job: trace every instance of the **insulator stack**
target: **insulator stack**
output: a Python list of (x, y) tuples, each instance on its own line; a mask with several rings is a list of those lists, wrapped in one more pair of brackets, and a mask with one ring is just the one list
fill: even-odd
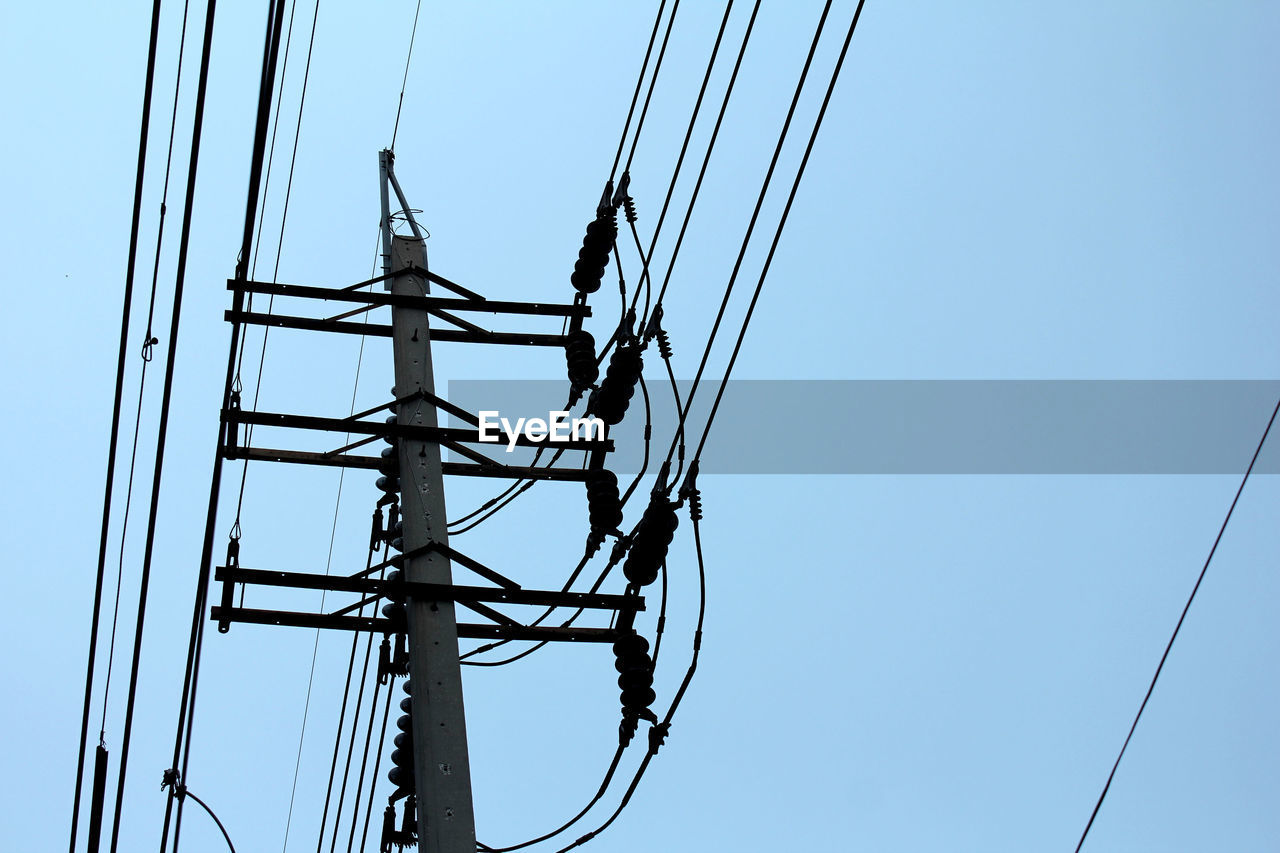
[(568, 374), (575, 398), (584, 390), (595, 383), (599, 373), (596, 357), (594, 337), (588, 332), (580, 329), (570, 333), (566, 338), (565, 345)]
[(603, 420), (608, 425), (612, 426), (621, 422), (632, 398), (643, 367), (642, 355), (639, 346), (634, 343), (620, 344), (611, 355), (606, 374), (593, 398), (592, 412)]
[[(377, 488), (385, 493), (386, 499), (394, 503), (398, 503), (400, 490), (399, 469), (399, 452), (398, 439), (391, 436), (384, 436), (384, 440), (390, 445), (382, 450), (378, 468), (383, 476), (379, 477), (376, 482)], [(396, 415), (391, 415), (385, 420), (389, 425), (397, 422)]]
[(625, 217), (628, 223), (633, 224), (637, 221), (637, 214), (634, 199), (628, 194), (621, 199)]
[(626, 745), (634, 734), (640, 718), (656, 723), (657, 719), (650, 707), (657, 696), (652, 688), (654, 669), (653, 661), (648, 652), (649, 645), (647, 640), (632, 629), (617, 640), (613, 645), (615, 656), (615, 667), (619, 673), (618, 684), (621, 690), (622, 720), (619, 731), (621, 744)]
[[(412, 722), (412, 696), (408, 695), (400, 702), (400, 708), (404, 712), (397, 720), (396, 725), (400, 732), (395, 736), (394, 743), (395, 747), (391, 754), (392, 767), (388, 773), (388, 779), (397, 788), (391, 797), (391, 801), (413, 794), (415, 790), (415, 779)], [(403, 686), (405, 693), (411, 694), (410, 682), (406, 681)]]
[(609, 256), (617, 236), (616, 211), (609, 206), (597, 211), (597, 217), (588, 225), (570, 283), (575, 289), (584, 294), (593, 293), (599, 289), (609, 260)]
[(634, 534), (633, 542), (624, 565), (624, 574), (629, 581), (638, 586), (646, 586), (656, 579), (678, 525), (678, 518), (675, 504), (666, 500), (665, 496), (655, 492)]
[(598, 469), (588, 472), (586, 483), (590, 524), (593, 534), (601, 535), (614, 531), (622, 524), (623, 512), (620, 499), (618, 481), (614, 473), (606, 469)]

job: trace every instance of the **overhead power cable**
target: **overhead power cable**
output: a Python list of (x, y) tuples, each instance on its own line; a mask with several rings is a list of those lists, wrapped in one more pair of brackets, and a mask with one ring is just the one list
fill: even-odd
[(1280, 401), (1277, 401), (1259, 442), (1206, 558), (1162, 655), (1126, 737), (1111, 769), (1075, 849), (1077, 853), (1081, 850), (1109, 790), (1122, 759), (1145, 709), (1152, 695), (1157, 682), (1196, 595), (1201, 585), (1247, 482), (1280, 410)]
[(164, 227), (175, 137), (189, 4), (184, 4), (174, 88), (174, 95), (163, 185), (160, 206), (146, 325), (140, 355), (142, 363), (139, 379), (137, 401), (130, 453), (130, 458), (120, 536), (117, 564), (117, 575), (102, 704), (102, 716), (100, 728), (100, 743), (104, 743), (107, 711), (110, 695), (123, 576), (125, 552), (130, 517), (142, 413), (149, 364), (152, 359), (152, 348), (158, 342), (153, 333), (154, 314), (158, 284), (159, 267), (163, 244)]
[(206, 95), (214, 15), (214, 0), (209, 0), (194, 114), (189, 163), (167, 351), (147, 527), (139, 590), (134, 642), (124, 726), (110, 849), (111, 853), (117, 851), (139, 672), (150, 574), (153, 556), (170, 407), (171, 403), (184, 288)]
[[(642, 269), (633, 294), (631, 308), (636, 307), (642, 285), (646, 290), (646, 295), (651, 290), (649, 269), (658, 240), (675, 190), (719, 52), (733, 6), (733, 0), (727, 1), (707, 65), (664, 199), (647, 251), (640, 250), (639, 237), (632, 217), (627, 217), (641, 257)], [(641, 318), (647, 318), (648, 304)], [(645, 325), (642, 319), (641, 328)]]
[(679, 7), (681, 0), (675, 0), (667, 24), (648, 88), (636, 125), (626, 163), (623, 170), (625, 174), (629, 172), (634, 158), (644, 123), (652, 98)]
[(417, 0), (410, 39), (407, 52), (401, 90), (399, 95), (392, 137), (389, 150), (394, 152), (399, 123), (407, 82), (411, 58), (416, 37), (416, 32), (422, 0)]
[(763, 265), (754, 291), (724, 374), (721, 379), (713, 405), (693, 457), (695, 463), (700, 457), (740, 350), (773, 259), (827, 110), (836, 86), (865, 1), (859, 0), (850, 26), (828, 84), (820, 107)]
[[(685, 400), (685, 408), (679, 415), (681, 428), (686, 421), (701, 380), (749, 245), (792, 123), (831, 5), (831, 0), (826, 1), (814, 38), (810, 46), (773, 153), (747, 226), (743, 241), (735, 262), (690, 390)], [(666, 456), (666, 463), (670, 464), (677, 446), (677, 436), (673, 435), (672, 442)], [(852, 21), (855, 26), (862, 7), (860, 1)]]
[[(185, 780), (198, 682), (200, 654), (203, 639), (204, 607), (211, 573), (213, 542), (222, 472), (222, 448), (230, 425), (223, 423), (220, 427), (214, 458), (201, 559), (193, 605), (191, 629), (175, 739), (172, 770), (182, 763)], [(234, 277), (239, 281), (245, 281), (252, 247), (255, 216), (260, 187), (279, 43), (279, 29), (283, 13), (283, 3), (272, 3), (268, 10), (260, 85), (241, 247)], [(202, 116), (216, 0), (208, 0), (208, 7), (197, 111)], [(224, 409), (230, 404), (240, 329), (239, 323), (233, 323), (222, 403)], [(164, 853), (167, 846), (174, 797), (167, 798), (160, 850)], [(239, 312), (243, 307), (243, 293), (238, 289), (233, 295), (233, 310)], [(195, 188), (193, 179), (188, 186), (188, 194)], [(174, 850), (178, 845), (178, 837), (175, 831)]]
[(98, 560), (95, 579), (94, 601), (88, 643), (84, 701), (71, 815), (69, 852), (75, 853), (91, 709), (98, 634), (100, 622), (119, 430), (126, 365), (132, 298), (140, 224), (151, 106), (157, 50), (161, 2), (154, 0), (153, 4), (140, 126), (134, 197), (121, 318), (116, 379), (106, 468)]
[(610, 171), (610, 183), (615, 179), (625, 145), (643, 84), (666, 4), (666, 0), (661, 0), (655, 19), (626, 118), (613, 164)]

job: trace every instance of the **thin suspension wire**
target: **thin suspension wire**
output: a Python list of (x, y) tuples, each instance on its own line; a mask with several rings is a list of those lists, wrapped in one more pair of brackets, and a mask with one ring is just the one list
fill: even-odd
[(105, 480), (102, 516), (93, 609), (89, 634), (82, 720), (71, 814), (69, 852), (75, 853), (93, 690), (93, 683), (106, 563), (118, 439), (125, 373), (134, 279), (139, 234), (155, 64), (156, 60), (161, 2), (154, 0), (153, 4), (140, 126), (134, 197), (121, 317), (117, 369)]
[[(822, 33), (831, 8), (831, 0), (826, 1), (806, 58), (763, 182), (749, 221), (747, 229), (708, 339), (680, 418), (681, 426), (685, 423), (704, 372), (714, 343), (761, 211), (788, 133)], [(670, 463), (677, 445), (677, 437), (673, 435), (672, 442), (666, 457), (666, 463)], [(854, 18), (856, 25), (857, 15), (861, 9), (860, 4)]]
[(631, 101), (613, 164), (610, 171), (610, 182), (615, 179), (625, 145), (643, 84), (666, 4), (666, 0), (661, 0), (655, 19)]
[(147, 601), (159, 506), (159, 501), (174, 376), (191, 227), (211, 51), (214, 0), (209, 0), (194, 114), (189, 163), (178, 257), (165, 370), (143, 561), (140, 582), (131, 667), (110, 847), (111, 853), (117, 851), (139, 672)]
[(412, 53), (416, 36), (416, 32), (422, 0), (418, 0), (416, 5), (410, 40), (407, 53), (401, 89), (399, 96), (391, 143), (388, 149), (394, 153), (395, 145), (407, 81)]
[(1117, 756), (1075, 849), (1076, 853), (1081, 850), (1092, 827), (1142, 715), (1151, 697), (1164, 666), (1196, 595), (1201, 585), (1247, 482), (1280, 410), (1280, 400), (1278, 400), (1260, 440), (1226, 514), (1162, 655), (1132, 724)]
[(696, 462), (701, 455), (739, 353), (795, 198), (835, 88), (865, 1), (859, 0), (854, 15), (826, 90), (803, 155), (786, 201), (730, 358), (693, 458)]

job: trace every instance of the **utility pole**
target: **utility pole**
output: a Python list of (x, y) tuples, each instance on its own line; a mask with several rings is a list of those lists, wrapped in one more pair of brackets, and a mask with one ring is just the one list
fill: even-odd
[[(475, 853), (475, 831), (455, 606), (452, 600), (436, 600), (410, 594), (406, 598), (414, 771), (416, 782), (419, 845), (427, 853)], [(407, 437), (398, 442), (404, 548), (403, 578), (410, 583), (453, 584), (448, 554), (440, 444)], [(428, 314), (424, 308), (392, 306), (392, 328), (397, 424), (434, 429), (438, 426), (435, 395)], [(393, 236), (390, 243), (391, 294), (423, 298), (429, 293), (422, 239)]]

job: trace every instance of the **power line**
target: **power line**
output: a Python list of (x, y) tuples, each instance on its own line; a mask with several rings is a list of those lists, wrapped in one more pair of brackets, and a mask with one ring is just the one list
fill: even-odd
[(645, 120), (673, 27), (676, 15), (680, 4), (680, 0), (675, 0), (667, 24), (646, 95), (639, 117), (636, 122), (636, 128), (632, 138), (632, 142), (624, 169), (624, 174), (628, 173), (636, 151)]
[(1277, 401), (1265, 429), (1216, 536), (1210, 550), (1167, 644), (1128, 733), (1112, 767), (1075, 850), (1079, 853), (1096, 818), (1142, 715), (1153, 693), (1156, 684), (1196, 595), (1201, 585), (1259, 455), (1280, 410), (1280, 401)]
[[(213, 539), (222, 474), (222, 448), (229, 425), (224, 423), (220, 425), (215, 453), (201, 559), (193, 605), (192, 622), (175, 741), (172, 771), (181, 760), (185, 777), (194, 713), (204, 626), (203, 611), (211, 571)], [(273, 3), (268, 10), (259, 93), (241, 247), (237, 260), (235, 276), (238, 281), (245, 281), (253, 238), (253, 229), (262, 172), (279, 39), (279, 26), (284, 7)], [(240, 329), (238, 323), (233, 323), (222, 404), (224, 409), (230, 404)], [(206, 83), (208, 59), (216, 0), (209, 0), (202, 63), (200, 91), (202, 98)], [(174, 796), (167, 799), (160, 849), (162, 853), (166, 849)], [(233, 296), (233, 310), (240, 311), (244, 305), (241, 292), (238, 288)], [(178, 836), (175, 829), (174, 849), (178, 847)], [(179, 827), (182, 807), (180, 801), (178, 807)]]
[(723, 377), (721, 381), (709, 416), (693, 458), (695, 463), (700, 457), (735, 363), (774, 256), (836, 85), (862, 10), (865, 0), (859, 0), (816, 118), (800, 164), (790, 190), (744, 319)]
[(661, 0), (655, 19), (631, 101), (613, 164), (611, 168), (609, 182), (614, 181), (634, 115), (635, 108), (638, 102), (639, 94), (642, 88), (652, 51), (661, 22), (667, 0)]
[(407, 53), (401, 90), (400, 90), (392, 138), (389, 150), (394, 151), (396, 137), (398, 133), (398, 126), (401, 114), (411, 58), (416, 37), (416, 31), (421, 5), (421, 0), (417, 1), (410, 39)]
[(161, 1), (154, 0), (152, 14), (140, 126), (133, 209), (127, 258), (112, 419), (106, 469), (101, 527), (93, 610), (89, 635), (82, 720), (71, 820), (69, 851), (74, 853), (77, 833), (93, 691), (93, 680), (104, 583), (116, 459), (125, 372), (133, 288), (140, 223), (151, 105), (157, 49)]
[(211, 51), (215, 0), (209, 0), (206, 21), (190, 148), (189, 169), (187, 179), (165, 371), (143, 562), (140, 582), (135, 634), (124, 726), (110, 849), (111, 853), (117, 850), (140, 661), (148, 591), (159, 505), (159, 500), (179, 332), (197, 174)]
[[(725, 290), (724, 296), (718, 310), (683, 411), (679, 414), (682, 427), (686, 421), (703, 374), (735, 284), (785, 142), (822, 33), (831, 8), (831, 0), (826, 1), (812, 41), (758, 196), (748, 223), (747, 229)], [(665, 460), (669, 465), (676, 448), (676, 438), (674, 435)], [(854, 16), (854, 26), (861, 8), (861, 1)]]

